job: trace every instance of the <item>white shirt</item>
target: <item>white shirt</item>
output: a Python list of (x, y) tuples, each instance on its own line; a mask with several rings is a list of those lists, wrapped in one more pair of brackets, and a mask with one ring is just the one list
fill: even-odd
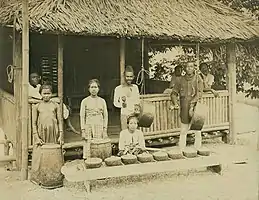
[(205, 88), (210, 87), (213, 85), (214, 81), (214, 76), (212, 74), (208, 74), (208, 75), (204, 77), (204, 84)]
[(125, 150), (125, 147), (130, 146), (137, 146), (143, 149), (145, 148), (145, 141), (144, 137), (143, 132), (137, 129), (134, 133), (130, 133), (128, 129), (127, 129), (120, 131), (119, 146), (119, 150)]
[[(140, 103), (140, 96), (138, 87), (134, 84), (130, 85), (132, 86), (120, 85), (115, 88), (114, 95), (114, 99), (113, 103), (115, 107), (120, 108), (121, 108), (121, 114), (128, 115), (134, 113), (134, 105)], [(122, 97), (126, 97), (126, 101), (125, 102), (127, 106), (124, 109), (122, 106), (123, 100), (122, 102)]]
[(36, 87), (33, 87), (30, 83), (29, 85), (28, 92), (28, 96), (36, 99), (42, 99), (42, 97), (39, 92), (39, 90), (41, 86), (39, 83)]

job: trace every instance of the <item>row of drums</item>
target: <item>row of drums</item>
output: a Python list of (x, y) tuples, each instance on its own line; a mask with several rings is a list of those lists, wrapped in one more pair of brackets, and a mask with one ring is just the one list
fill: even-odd
[[(120, 157), (114, 156), (109, 157), (105, 159), (104, 160), (105, 165), (104, 166), (118, 166), (124, 164), (126, 165), (131, 164), (143, 163), (161, 161), (180, 159), (190, 158), (194, 158), (198, 156), (198, 155), (205, 156), (210, 156), (210, 150), (204, 147), (198, 150), (190, 147), (182, 151), (178, 148), (167, 151), (158, 151), (153, 153), (147, 152), (137, 155), (124, 155)], [(86, 160), (85, 163), (87, 168), (98, 168), (104, 165), (101, 158), (92, 157), (92, 158)]]

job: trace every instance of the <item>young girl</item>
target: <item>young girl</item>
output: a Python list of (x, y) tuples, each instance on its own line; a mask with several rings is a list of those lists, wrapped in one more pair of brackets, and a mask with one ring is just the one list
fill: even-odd
[(89, 140), (93, 138), (96, 139), (100, 139), (107, 138), (108, 114), (107, 107), (106, 103), (104, 99), (98, 96), (98, 94), (100, 86), (99, 82), (97, 79), (93, 79), (89, 81), (88, 88), (90, 94), (91, 95), (82, 100), (80, 110), (80, 118), (82, 134), (83, 139), (87, 140), (84, 146), (84, 153), (83, 157), (85, 160), (87, 155), (86, 155), (89, 150)]
[(62, 141), (61, 137), (62, 135), (63, 129), (61, 121), (61, 114), (59, 105), (53, 101), (50, 100), (52, 95), (52, 87), (49, 85), (42, 85), (39, 90), (43, 101), (40, 102), (33, 107), (32, 120), (32, 128), (33, 132), (34, 144), (32, 162), (32, 175), (31, 180), (39, 185), (39, 181), (37, 179), (37, 174), (39, 173), (40, 169), (39, 169), (41, 157), (41, 150), (40, 152), (41, 146), (45, 143), (50, 143), (56, 144)]
[(125, 129), (120, 132), (119, 147), (119, 152), (118, 156), (120, 156), (128, 154), (138, 155), (139, 154), (145, 152), (145, 143), (144, 136), (142, 131), (137, 129), (138, 125), (138, 118), (133, 114), (127, 118), (127, 129)]

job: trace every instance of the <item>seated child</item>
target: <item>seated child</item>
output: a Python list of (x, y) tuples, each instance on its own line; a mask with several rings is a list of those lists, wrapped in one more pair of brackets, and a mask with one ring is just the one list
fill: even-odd
[(134, 115), (129, 115), (127, 119), (127, 129), (125, 129), (120, 132), (119, 147), (119, 151), (118, 156), (129, 154), (137, 155), (142, 153), (145, 152), (145, 142), (143, 133), (141, 130), (137, 129), (138, 127), (138, 118)]

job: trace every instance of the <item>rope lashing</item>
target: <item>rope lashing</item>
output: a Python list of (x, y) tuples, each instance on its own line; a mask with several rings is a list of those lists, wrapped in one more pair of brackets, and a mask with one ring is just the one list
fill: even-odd
[(140, 92), (141, 94), (145, 94), (145, 72), (149, 77), (149, 71), (147, 70), (145, 70), (144, 65), (144, 38), (142, 38), (141, 43), (141, 69), (138, 73), (136, 83), (137, 85), (141, 85)]
[(136, 82), (137, 85), (141, 85), (141, 89), (140, 90), (141, 94), (145, 94), (145, 89), (144, 85), (145, 87), (144, 83), (145, 77), (145, 72), (149, 77), (149, 71), (144, 68), (142, 64), (141, 69), (138, 73), (137, 77)]
[(14, 67), (12, 65), (8, 65), (6, 68), (6, 71), (9, 84), (10, 83), (12, 83), (14, 78)]

